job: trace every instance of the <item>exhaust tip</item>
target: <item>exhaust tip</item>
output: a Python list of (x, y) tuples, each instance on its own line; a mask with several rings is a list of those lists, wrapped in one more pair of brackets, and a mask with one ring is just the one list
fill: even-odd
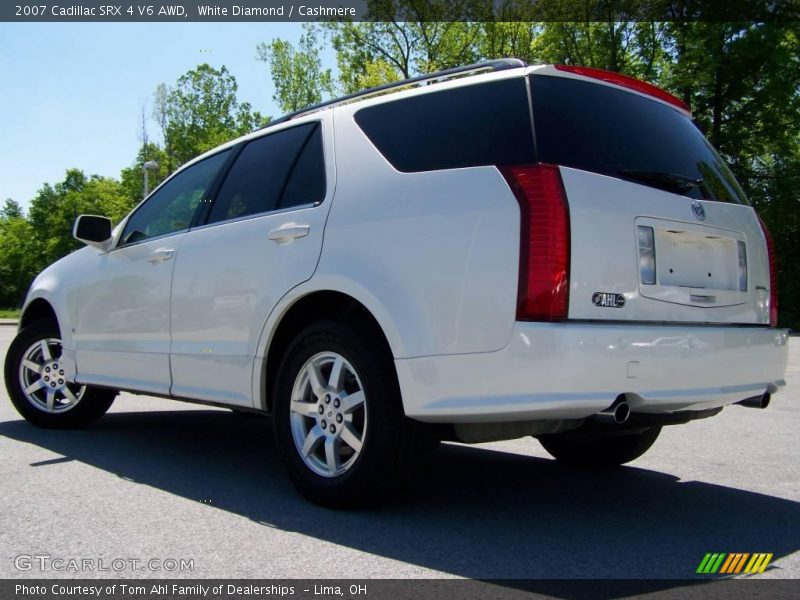
[(621, 395), (610, 407), (591, 416), (591, 418), (596, 422), (614, 425), (620, 425), (626, 422), (631, 414), (630, 407), (626, 401), (624, 395)]
[(623, 401), (616, 406), (614, 410), (614, 419), (616, 423), (621, 424), (625, 423), (628, 419), (630, 415), (630, 408), (628, 404)]

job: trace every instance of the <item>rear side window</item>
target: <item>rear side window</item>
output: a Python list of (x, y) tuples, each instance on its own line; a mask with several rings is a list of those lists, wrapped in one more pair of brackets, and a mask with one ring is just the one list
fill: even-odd
[(635, 94), (603, 85), (566, 78), (541, 75), (531, 75), (531, 90), (538, 157), (542, 161), (625, 179), (698, 198), (747, 204), (746, 197), (728, 168), (691, 120), (670, 107)]
[(207, 221), (211, 223), (253, 215), (288, 207), (319, 202), (325, 197), (325, 179), (320, 126), (316, 123), (309, 123), (281, 131), (255, 139), (247, 144), (236, 159), (220, 188)]
[(414, 172), (487, 165), (529, 163), (534, 161), (534, 152), (527, 92), (524, 78), (514, 78), (495, 82), (466, 86), (383, 103), (359, 110), (355, 115), (356, 122), (385, 158), (399, 171)]

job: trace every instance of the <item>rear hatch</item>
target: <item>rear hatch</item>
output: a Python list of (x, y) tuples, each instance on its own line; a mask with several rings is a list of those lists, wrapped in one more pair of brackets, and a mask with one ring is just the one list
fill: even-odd
[(623, 77), (617, 82), (597, 79), (590, 70), (537, 67), (529, 75), (538, 161), (559, 166), (569, 211), (570, 248), (568, 318), (598, 320), (750, 324), (770, 324), (770, 257), (764, 229), (730, 171), (689, 117), (687, 108), (664, 92), (646, 84), (634, 91)]

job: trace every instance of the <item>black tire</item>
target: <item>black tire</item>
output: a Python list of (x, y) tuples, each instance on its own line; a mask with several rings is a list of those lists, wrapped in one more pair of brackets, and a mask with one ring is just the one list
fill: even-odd
[[(277, 447), (293, 484), (308, 499), (318, 504), (333, 508), (358, 508), (375, 504), (389, 499), (403, 486), (419, 453), (415, 445), (420, 425), (405, 416), (394, 366), (388, 350), (375, 345), (375, 332), (343, 323), (325, 320), (312, 324), (302, 331), (290, 345), (279, 368), (273, 400), (273, 424)], [(301, 373), (312, 358), (327, 353), (334, 353), (344, 358), (354, 370), (365, 397), (363, 421), (364, 427), (363, 444), (346, 471), (336, 475), (324, 476), (314, 471), (302, 457), (296, 441), (297, 424), (293, 433), (292, 394), (296, 381), (301, 381)], [(302, 417), (303, 427), (320, 426), (323, 415), (318, 419), (315, 415)], [(328, 409), (315, 394), (307, 396), (317, 408)], [(317, 445), (312, 454), (323, 451)]]
[[(92, 423), (105, 414), (112, 404), (117, 394), (116, 391), (86, 386), (78, 401), (72, 407), (60, 412), (48, 412), (30, 400), (25, 394), (20, 374), (22, 362), (27, 351), (35, 344), (43, 340), (52, 339), (60, 340), (60, 333), (57, 326), (49, 321), (36, 321), (23, 329), (12, 342), (5, 359), (4, 372), (6, 387), (11, 401), (19, 414), (34, 425), (45, 428), (62, 429), (82, 428)], [(78, 390), (80, 386), (71, 386), (70, 391)], [(59, 354), (52, 355), (56, 360)]]
[(547, 452), (559, 461), (572, 466), (586, 468), (611, 468), (630, 462), (641, 456), (653, 445), (660, 433), (662, 427), (652, 427), (644, 430), (628, 433), (616, 433), (605, 435), (596, 434), (589, 437), (582, 437), (568, 434), (561, 436), (550, 436), (539, 438), (540, 442)]

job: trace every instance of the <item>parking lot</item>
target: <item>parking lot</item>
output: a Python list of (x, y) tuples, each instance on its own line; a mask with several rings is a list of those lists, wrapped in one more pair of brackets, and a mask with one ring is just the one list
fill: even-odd
[[(422, 465), (407, 494), (389, 507), (362, 512), (336, 512), (310, 505), (295, 493), (276, 458), (268, 419), (124, 393), (97, 426), (84, 431), (45, 431), (24, 423), (8, 402), (4, 384), (0, 393), (0, 577), (121, 577), (500, 578), (691, 578), (706, 552), (770, 552), (775, 555), (764, 577), (800, 578), (800, 339), (792, 338), (788, 387), (764, 411), (733, 406), (714, 418), (666, 429), (649, 453), (625, 468), (599, 473), (565, 469), (554, 463), (534, 439), (474, 446), (445, 444)], [(71, 559), (157, 561), (146, 568), (127, 561), (124, 568), (90, 572), (42, 570), (36, 561), (27, 568), (20, 555)], [(166, 571), (164, 560), (192, 560), (192, 571)], [(4, 356), (16, 328), (0, 326), (0, 356)]]

